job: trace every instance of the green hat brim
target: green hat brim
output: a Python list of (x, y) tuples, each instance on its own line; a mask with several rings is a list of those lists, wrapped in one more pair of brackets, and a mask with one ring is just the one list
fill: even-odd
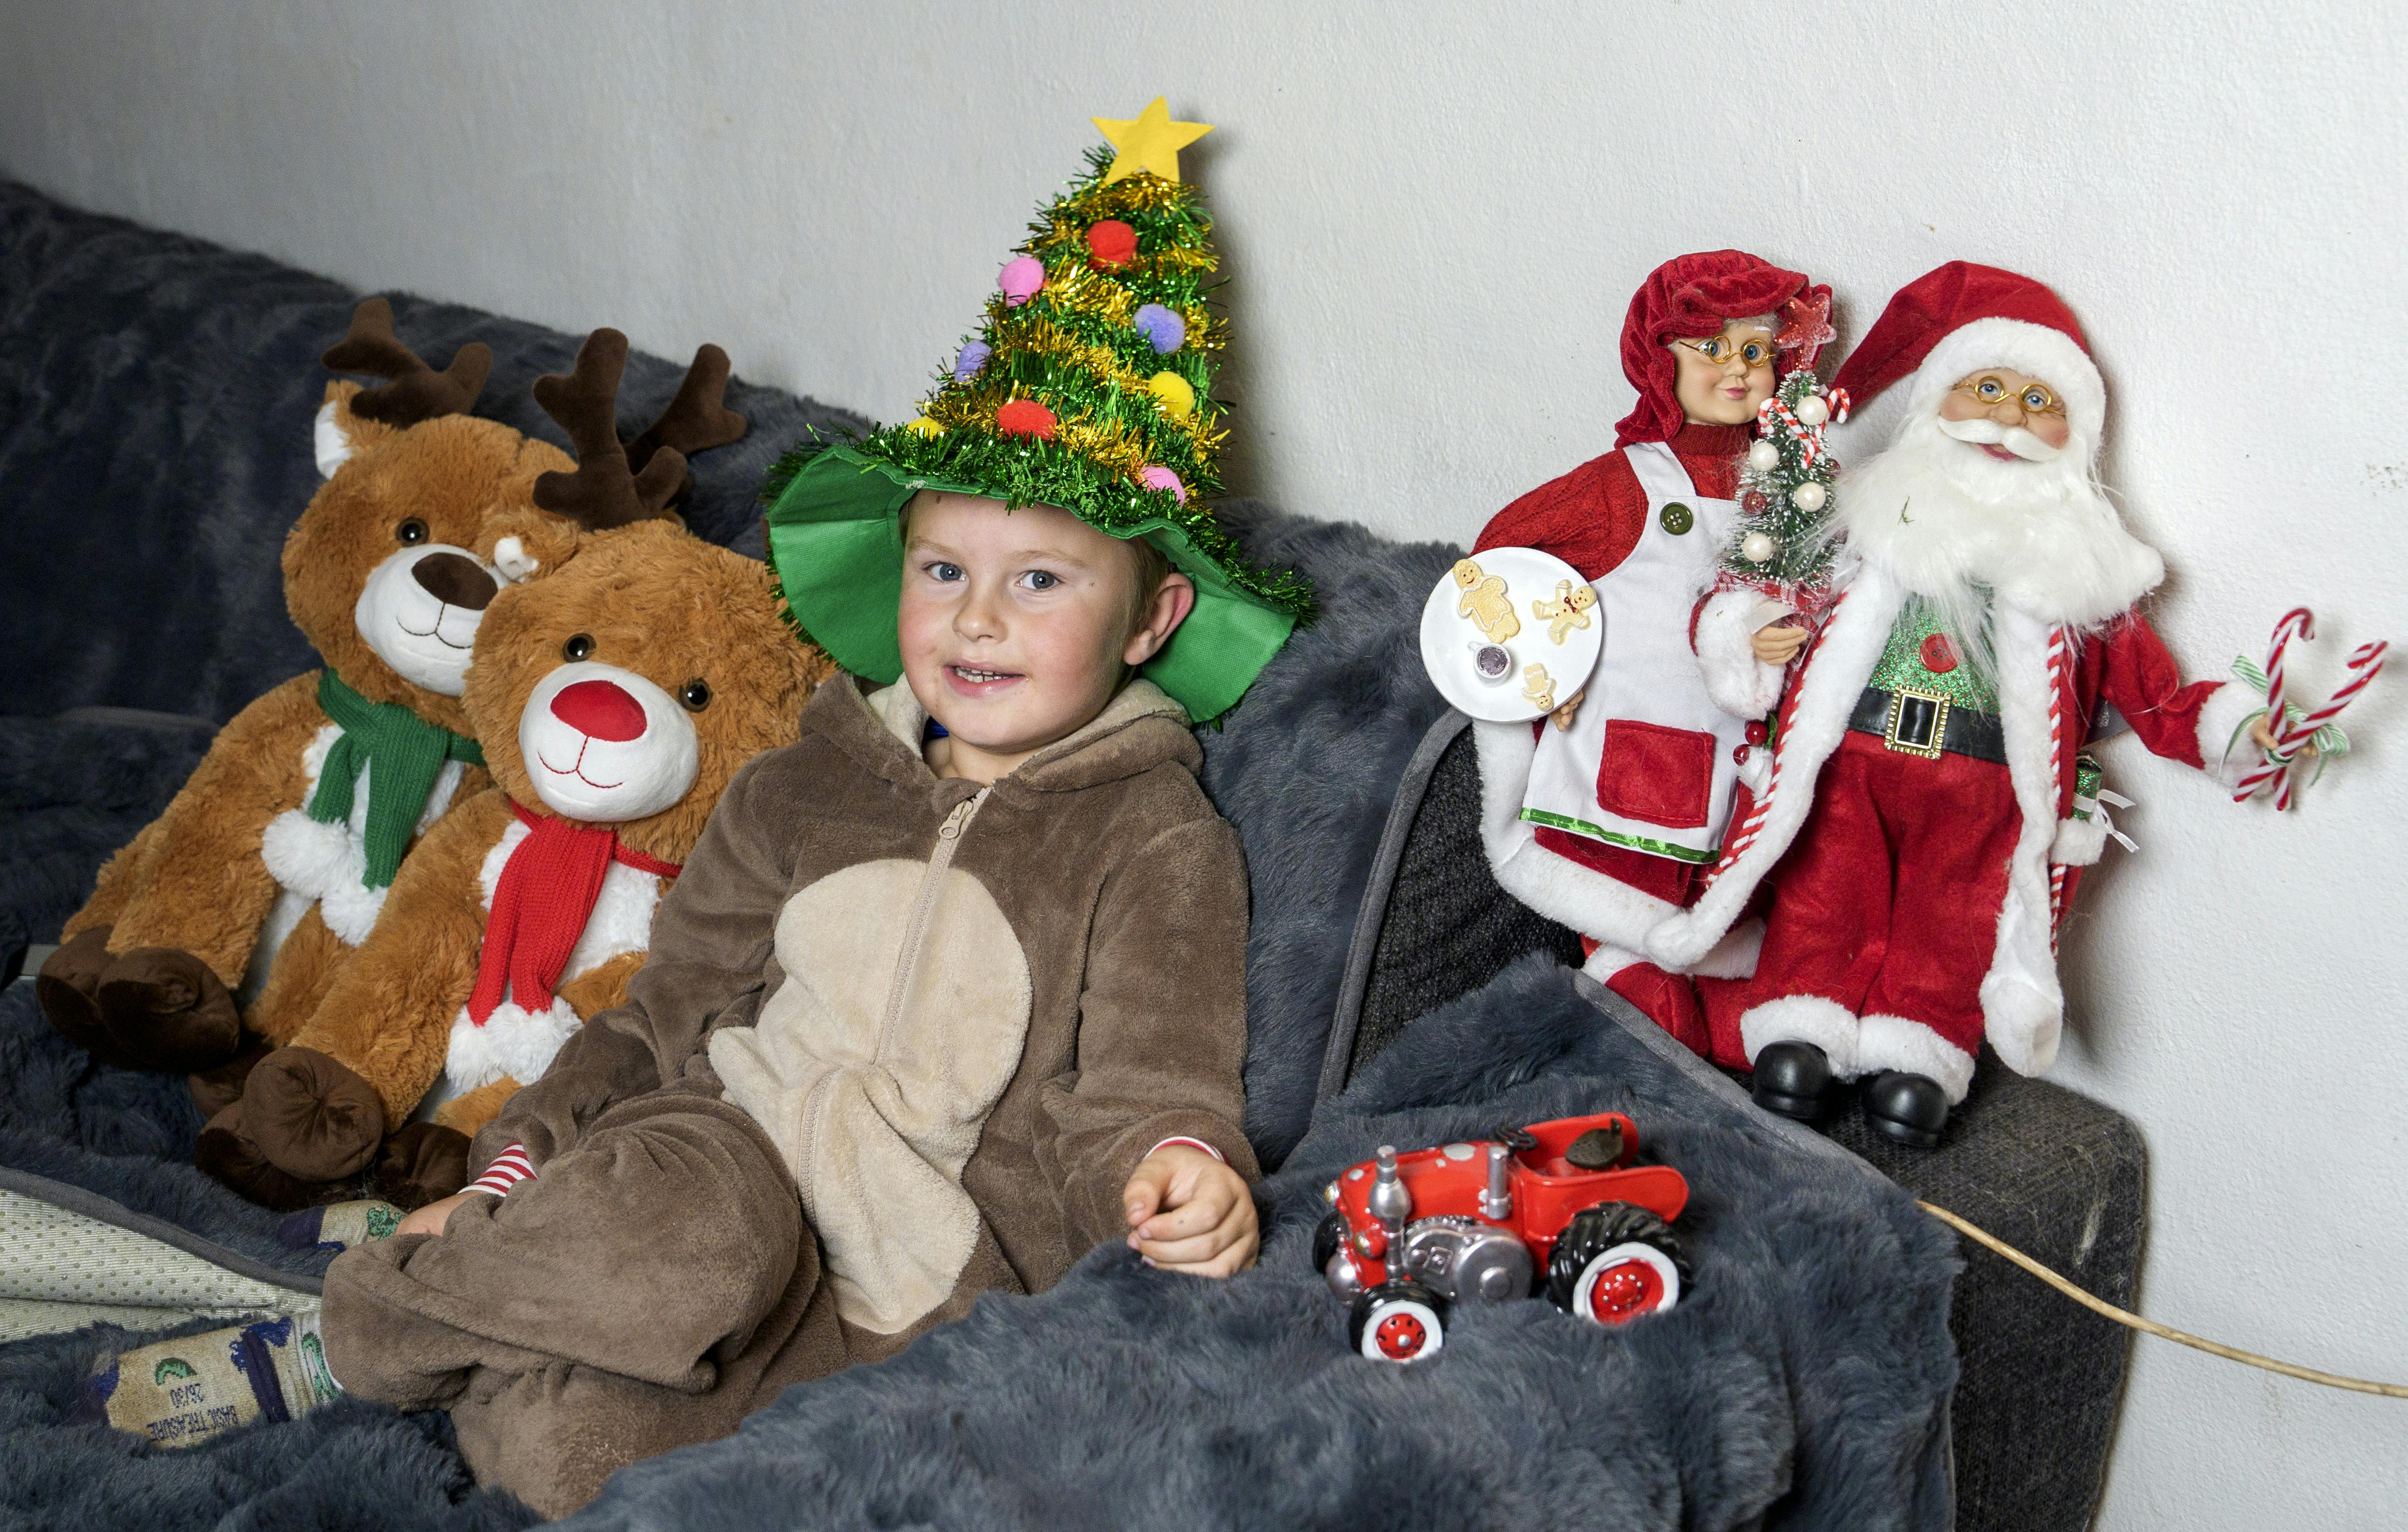
[[(898, 514), (913, 495), (924, 489), (992, 498), (992, 488), (910, 470), (840, 442), (814, 451), (776, 495), (767, 514), (769, 556), (796, 623), (845, 671), (883, 685), (897, 681), (903, 669), (896, 628), (904, 564)], [(1195, 607), (1166, 646), (1140, 670), (1201, 723), (1229, 711), (1287, 639), (1297, 619), (1233, 585), (1217, 564), (1196, 550), (1182, 528), (1162, 518), (1145, 518), (1108, 535), (1143, 537), (1196, 585)]]

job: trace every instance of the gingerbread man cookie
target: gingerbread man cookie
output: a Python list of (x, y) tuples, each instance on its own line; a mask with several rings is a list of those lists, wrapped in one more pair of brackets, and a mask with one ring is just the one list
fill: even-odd
[(1532, 664), (1526, 668), (1523, 696), (1542, 713), (1552, 712), (1555, 706), (1554, 696), (1554, 682), (1542, 664)]
[(1596, 591), (1586, 584), (1575, 585), (1570, 580), (1557, 580), (1555, 600), (1535, 600), (1530, 604), (1534, 615), (1549, 622), (1548, 633), (1552, 642), (1559, 646), (1565, 643), (1568, 632), (1573, 629), (1586, 629), (1592, 625), (1589, 613), (1596, 603)]
[(1502, 643), (1516, 636), (1520, 628), (1503, 578), (1485, 574), (1475, 561), (1466, 558), (1453, 566), (1453, 576), (1462, 592), (1457, 603), (1457, 615), (1469, 618), (1491, 643)]

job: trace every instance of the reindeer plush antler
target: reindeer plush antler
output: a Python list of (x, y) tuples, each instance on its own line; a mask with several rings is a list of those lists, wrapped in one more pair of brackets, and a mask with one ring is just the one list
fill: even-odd
[(536, 480), (534, 500), (543, 510), (569, 517), (595, 531), (666, 515), (687, 479), (687, 455), (738, 440), (747, 427), (744, 417), (724, 408), (721, 399), (730, 365), (724, 352), (713, 344), (700, 348), (679, 392), (660, 419), (630, 443), (623, 446), (616, 432), (616, 396), (629, 347), (624, 333), (607, 327), (594, 331), (580, 349), (572, 375), (545, 375), (533, 385), (538, 403), (568, 432), (580, 466), (573, 474), (547, 473)]
[(356, 306), (346, 338), (322, 354), (322, 364), (335, 371), (368, 374), (389, 380), (384, 385), (361, 390), (350, 402), (352, 414), (401, 427), (445, 414), (467, 412), (481, 390), (493, 361), (490, 348), (479, 341), (462, 346), (446, 370), (434, 369), (396, 338), (391, 304), (383, 297), (371, 297)]
[(726, 353), (715, 344), (707, 343), (699, 347), (680, 389), (659, 419), (625, 447), (631, 470), (640, 475), (653, 453), (666, 446), (691, 459), (697, 453), (738, 441), (749, 429), (746, 417), (724, 406), (724, 393), (732, 367)]

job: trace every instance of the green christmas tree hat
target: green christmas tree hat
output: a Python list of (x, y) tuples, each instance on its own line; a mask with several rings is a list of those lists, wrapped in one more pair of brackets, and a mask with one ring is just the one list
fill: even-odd
[(779, 462), (766, 488), (770, 556), (796, 621), (846, 670), (883, 684), (901, 675), (896, 622), (903, 566), (897, 515), (913, 494), (926, 488), (1065, 508), (1112, 537), (1144, 537), (1197, 585), (1196, 606), (1169, 643), (1141, 671), (1202, 722), (1231, 708), (1297, 625), (1313, 614), (1311, 584), (1296, 572), (1271, 573), (1250, 564), (1202, 503), (1220, 489), (1214, 460), (1225, 439), (1225, 406), (1212, 397), (1211, 356), (1226, 343), (1226, 328), (1204, 297), (1217, 264), (1198, 194), (1180, 181), (1176, 152), (1210, 127), (1172, 122), (1159, 98), (1134, 121), (1094, 120), (1114, 148), (1091, 151), (1087, 171), (1043, 210), (999, 277), (981, 326), (913, 420), (851, 441), (809, 441)]

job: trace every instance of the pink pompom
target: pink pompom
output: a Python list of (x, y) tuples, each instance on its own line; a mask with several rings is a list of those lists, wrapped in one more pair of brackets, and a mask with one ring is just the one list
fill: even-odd
[(1044, 286), (1044, 272), (1041, 263), (1034, 256), (1020, 256), (1005, 265), (999, 273), (997, 283), (1009, 306), (1017, 307), (1032, 298)]
[(1148, 466), (1140, 470), (1139, 477), (1140, 483), (1148, 489), (1170, 492), (1182, 506), (1186, 498), (1183, 484), (1177, 475), (1168, 469), (1160, 466)]

